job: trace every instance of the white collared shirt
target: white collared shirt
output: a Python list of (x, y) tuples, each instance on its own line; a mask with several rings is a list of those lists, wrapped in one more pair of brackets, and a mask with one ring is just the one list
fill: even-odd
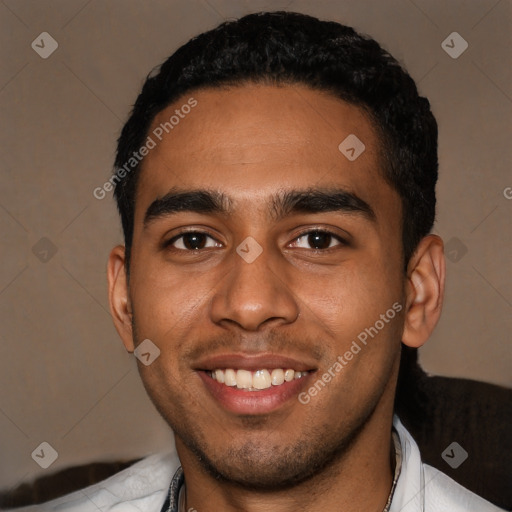
[[(82, 490), (43, 504), (17, 509), (14, 512), (159, 512), (167, 499), (171, 504), (170, 510), (177, 510), (178, 497), (180, 488), (173, 476), (181, 473), (178, 455), (174, 452), (150, 456), (104, 481)], [(391, 503), (390, 512), (498, 512), (503, 510), (486, 501), (458, 484), (443, 473), (426, 464), (422, 463), (418, 447), (409, 433), (395, 415), (393, 424), (399, 437), (402, 453), (402, 465)]]

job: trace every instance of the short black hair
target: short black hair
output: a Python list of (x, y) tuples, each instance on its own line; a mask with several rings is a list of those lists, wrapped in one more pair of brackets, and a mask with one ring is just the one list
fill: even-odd
[[(303, 14), (279, 11), (250, 14), (237, 20), (224, 22), (216, 28), (196, 36), (180, 48), (160, 66), (157, 72), (148, 76), (119, 138), (115, 166), (119, 171), (145, 143), (152, 122), (158, 113), (186, 94), (199, 89), (241, 85), (252, 82), (277, 85), (302, 84), (314, 89), (328, 92), (345, 101), (361, 108), (369, 115), (380, 138), (384, 179), (399, 193), (402, 204), (402, 230), (404, 269), (422, 237), (430, 233), (435, 217), (435, 187), (438, 169), (437, 148), (437, 124), (427, 99), (419, 96), (415, 82), (393, 57), (371, 38), (358, 34), (353, 28), (330, 21), (325, 21)], [(139, 163), (121, 179), (116, 180), (115, 195), (122, 222), (126, 249), (126, 263), (128, 272), (134, 225), (135, 196), (140, 167)]]

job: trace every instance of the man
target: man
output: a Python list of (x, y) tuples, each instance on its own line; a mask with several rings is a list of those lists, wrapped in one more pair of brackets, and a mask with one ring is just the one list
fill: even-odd
[(119, 140), (113, 182), (126, 242), (111, 252), (108, 269), (111, 309), (116, 327), (127, 350), (137, 354), (140, 374), (150, 398), (176, 435), (176, 453), (150, 457), (96, 486), (38, 509), (42, 510), (247, 511), (409, 511), (444, 512), (500, 510), (421, 461), (417, 446), (393, 412), (402, 344), (416, 349), (429, 338), (441, 314), (445, 274), (442, 240), (430, 232), (434, 221), (437, 172), (437, 127), (427, 99), (419, 97), (414, 82), (388, 53), (350, 28), (295, 13), (253, 14), (198, 36), (175, 52), (145, 84)]

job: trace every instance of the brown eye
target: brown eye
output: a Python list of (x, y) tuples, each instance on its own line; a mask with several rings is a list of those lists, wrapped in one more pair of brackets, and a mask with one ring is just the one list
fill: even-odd
[(176, 236), (169, 241), (166, 246), (171, 246), (173, 249), (187, 251), (196, 251), (207, 248), (214, 247), (219, 247), (222, 245), (205, 233), (199, 232), (187, 232)]
[(315, 230), (304, 233), (295, 239), (294, 245), (297, 247), (318, 250), (323, 250), (331, 248), (338, 245), (342, 245), (344, 241), (334, 234), (327, 231)]
[(329, 248), (333, 237), (331, 234), (323, 232), (316, 232), (308, 234), (307, 241), (310, 246), (315, 249), (325, 249)]

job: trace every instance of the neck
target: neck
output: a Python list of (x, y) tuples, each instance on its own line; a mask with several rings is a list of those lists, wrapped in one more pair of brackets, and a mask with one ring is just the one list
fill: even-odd
[(216, 480), (203, 469), (196, 457), (185, 448), (178, 437), (176, 445), (183, 467), (186, 484), (186, 509), (209, 510), (256, 512), (271, 510), (275, 512), (290, 512), (299, 509), (311, 512), (325, 512), (325, 510), (342, 510), (346, 512), (357, 512), (364, 510), (381, 512), (386, 505), (392, 486), (394, 466), (394, 457), (389, 457), (392, 450), (392, 437), (391, 433), (392, 415), (392, 406), (385, 400), (380, 402), (373, 414), (348, 449), (328, 467), (324, 469), (305, 482), (284, 490), (263, 492), (240, 487), (229, 482)]

